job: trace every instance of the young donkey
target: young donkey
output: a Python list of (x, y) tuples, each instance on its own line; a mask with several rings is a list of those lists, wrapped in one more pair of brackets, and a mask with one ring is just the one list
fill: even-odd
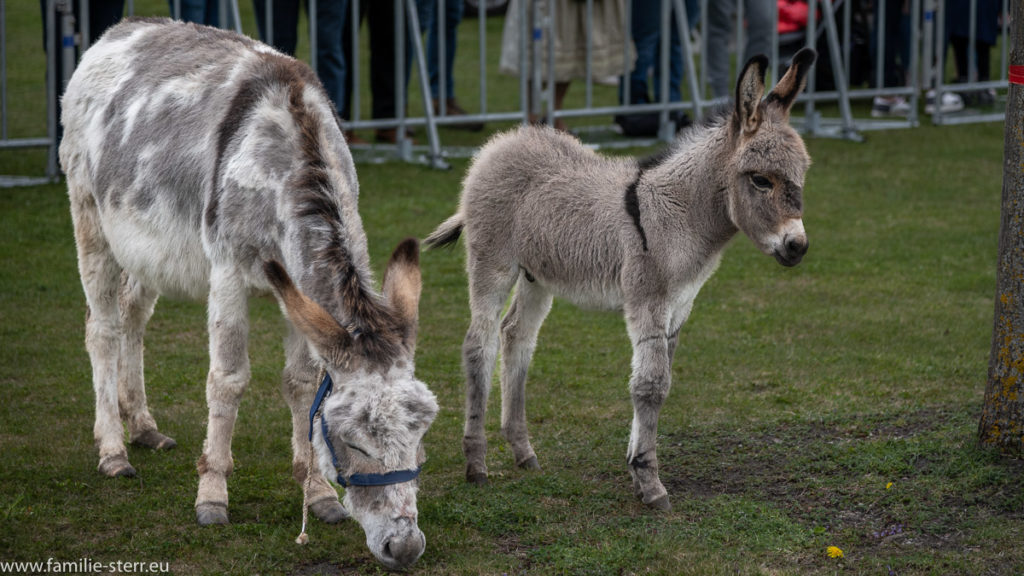
[[(233, 469), (230, 444), (241, 396), (249, 380), (247, 294), (274, 290), (289, 323), (282, 391), (292, 413), (293, 477), (302, 484), (310, 469), (310, 410), (320, 369), (333, 377), (334, 393), (323, 403), (314, 441), (320, 466), (307, 482), (306, 499), (318, 517), (332, 523), (352, 513), (364, 528), (371, 551), (389, 567), (407, 566), (422, 554), (426, 541), (417, 526), (415, 475), (424, 457), (421, 442), (438, 409), (434, 395), (412, 374), (420, 280), (417, 241), (402, 242), (387, 265), (382, 296), (373, 292), (366, 238), (357, 209), (358, 186), (354, 166), (330, 102), (310, 68), (261, 44), (229, 32), (159, 19), (133, 19), (113, 27), (85, 54), (64, 95), (61, 161), (67, 177), (81, 276), (87, 299), (86, 344), (93, 367), (99, 471), (109, 476), (135, 475), (126, 455), (122, 418), (133, 443), (157, 449), (173, 448), (174, 441), (160, 433), (147, 407), (143, 381), (142, 341), (144, 328), (159, 294), (207, 298), (210, 363), (206, 389), (209, 412), (207, 436), (198, 466), (197, 520), (201, 524), (227, 523), (227, 478)], [(343, 507), (324, 474), (348, 484)]]
[(498, 345), (499, 315), (514, 284), (513, 300), (500, 325), (502, 361), (502, 434), (511, 445), (516, 464), (524, 468), (540, 468), (527, 434), (525, 415), (525, 380), (540, 326), (557, 294), (582, 306), (623, 309), (633, 350), (630, 388), (634, 410), (627, 460), (636, 493), (651, 507), (669, 509), (669, 497), (659, 478), (656, 451), (657, 419), (670, 387), (670, 365), (679, 332), (703, 283), (711, 276), (729, 239), (740, 229), (762, 250), (787, 267), (799, 263), (808, 245), (802, 222), (802, 186), (810, 161), (801, 139), (788, 124), (789, 113), (816, 55), (809, 48), (796, 54), (792, 66), (763, 102), (766, 57), (756, 57), (746, 64), (739, 79), (733, 112), (687, 131), (661, 158), (643, 165), (631, 159), (603, 158), (583, 147), (576, 139), (548, 128), (526, 127), (497, 136), (483, 148), (466, 175), (459, 210), (424, 241), (431, 247), (453, 243), (465, 233), (472, 319), (463, 346), (463, 361), (467, 380), (464, 446), (467, 481), (486, 483), (484, 416)]

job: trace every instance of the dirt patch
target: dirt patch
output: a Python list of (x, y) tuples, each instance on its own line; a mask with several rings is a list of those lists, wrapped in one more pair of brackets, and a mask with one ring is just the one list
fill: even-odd
[(301, 565), (292, 572), (292, 576), (338, 576), (361, 575), (376, 572), (379, 565), (373, 560), (355, 560), (340, 564), (335, 564), (327, 562), (314, 563)]
[[(817, 533), (838, 534), (854, 539), (861, 552), (881, 554), (907, 548), (942, 551), (965, 548), (963, 521), (980, 521), (993, 516), (1024, 516), (1024, 499), (1014, 495), (1024, 478), (1024, 462), (993, 460), (974, 448), (971, 432), (977, 416), (960, 407), (933, 407), (906, 413), (855, 415), (829, 420), (779, 423), (771, 427), (742, 430), (692, 431), (664, 435), (659, 448), (662, 481), (674, 497), (703, 500), (723, 495), (737, 495), (771, 503), (790, 518)], [(989, 466), (992, 478), (981, 479), (976, 470)]]

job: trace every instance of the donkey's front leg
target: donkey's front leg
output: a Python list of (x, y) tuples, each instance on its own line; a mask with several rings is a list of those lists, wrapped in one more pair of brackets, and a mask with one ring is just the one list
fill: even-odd
[(657, 427), (661, 407), (669, 392), (670, 386), (670, 372), (669, 339), (663, 331), (634, 332), (631, 327), (630, 331), (633, 342), (632, 375), (629, 383), (634, 410), (627, 460), (635, 491), (645, 504), (657, 509), (668, 510), (670, 506), (668, 494), (659, 478), (656, 449)]
[[(328, 523), (336, 523), (347, 517), (348, 513), (339, 501), (337, 493), (325, 478), (315, 456), (311, 459), (309, 436), (309, 411), (316, 394), (318, 372), (311, 359), (306, 341), (289, 321), (289, 332), (285, 342), (286, 362), (282, 380), (282, 392), (291, 410), (293, 429), (292, 439), (293, 459), (293, 478), (303, 487), (304, 497), (317, 517)], [(305, 486), (307, 475), (311, 475), (308, 492)]]
[(210, 364), (206, 392), (209, 415), (207, 435), (202, 456), (196, 465), (200, 476), (196, 505), (197, 521), (202, 525), (228, 523), (228, 500), (227, 479), (233, 468), (231, 441), (239, 404), (250, 377), (250, 366), (247, 352), (248, 336), (248, 317), (246, 289), (240, 273), (232, 269), (214, 266), (211, 272), (208, 319)]

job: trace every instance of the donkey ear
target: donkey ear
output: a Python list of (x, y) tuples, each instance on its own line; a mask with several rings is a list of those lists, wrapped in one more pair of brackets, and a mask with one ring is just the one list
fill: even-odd
[(419, 263), (419, 242), (414, 238), (408, 238), (399, 244), (393, 253), (384, 273), (383, 292), (388, 302), (400, 319), (404, 333), (404, 340), (410, 351), (414, 351), (416, 342), (418, 319), (418, 307), (422, 286), (421, 273)]
[(276, 261), (266, 261), (264, 265), (264, 271), (284, 307), (287, 317), (298, 330), (309, 340), (320, 355), (330, 363), (341, 364), (346, 351), (354, 343), (351, 335), (324, 309), (299, 291), (281, 264)]
[(787, 116), (796, 98), (806, 85), (806, 78), (809, 70), (816, 60), (816, 52), (810, 48), (804, 48), (795, 54), (788, 70), (776, 85), (767, 98), (768, 104), (776, 104), (780, 106)]
[(743, 133), (748, 135), (756, 132), (762, 122), (762, 116), (760, 105), (765, 89), (764, 79), (768, 64), (768, 58), (762, 54), (751, 58), (745, 65), (741, 73), (737, 84), (735, 101), (736, 115)]

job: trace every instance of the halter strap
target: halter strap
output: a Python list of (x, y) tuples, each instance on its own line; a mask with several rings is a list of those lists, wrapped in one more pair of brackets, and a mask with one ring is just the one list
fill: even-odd
[[(384, 486), (408, 482), (417, 478), (421, 470), (419, 466), (413, 469), (399, 470), (384, 473), (356, 474), (346, 477), (339, 471), (339, 465), (335, 450), (330, 439), (326, 418), (321, 415), (320, 422), (322, 434), (326, 445), (331, 455), (332, 463), (337, 474), (336, 482), (343, 487), (347, 488), (352, 486), (361, 487)], [(329, 373), (325, 370), (323, 379), (320, 385), (309, 413), (309, 439), (312, 443), (314, 421), (317, 414), (321, 412), (323, 402), (331, 393), (333, 389), (333, 381)]]

